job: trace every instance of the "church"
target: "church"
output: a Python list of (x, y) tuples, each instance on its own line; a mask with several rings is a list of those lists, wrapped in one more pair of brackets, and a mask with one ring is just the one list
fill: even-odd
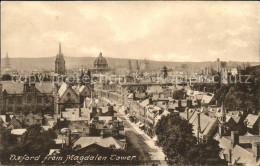
[(66, 70), (65, 69), (65, 64), (64, 55), (62, 53), (61, 49), (61, 45), (59, 42), (59, 52), (56, 57), (55, 64), (55, 73), (60, 74), (65, 74)]

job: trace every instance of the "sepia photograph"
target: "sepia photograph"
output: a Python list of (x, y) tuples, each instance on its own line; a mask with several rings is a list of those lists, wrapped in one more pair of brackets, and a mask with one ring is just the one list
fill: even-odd
[(1, 8), (0, 118), (0, 165), (100, 165), (173, 166), (260, 166), (260, 5), (258, 1), (113, 1), (2, 1)]

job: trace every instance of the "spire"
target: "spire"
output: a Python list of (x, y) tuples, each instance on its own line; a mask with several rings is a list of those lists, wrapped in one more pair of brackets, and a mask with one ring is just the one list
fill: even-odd
[(59, 55), (61, 55), (62, 54), (61, 49), (61, 43), (59, 41)]

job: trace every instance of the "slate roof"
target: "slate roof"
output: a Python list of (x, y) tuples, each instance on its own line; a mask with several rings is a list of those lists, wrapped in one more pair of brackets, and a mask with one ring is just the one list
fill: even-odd
[[(256, 159), (253, 155), (251, 148), (250, 149), (246, 148), (243, 148), (243, 144), (237, 145), (236, 144), (234, 148), (232, 148), (231, 140), (230, 136), (222, 136), (221, 138), (219, 134), (217, 134), (214, 138), (215, 140), (219, 141), (219, 146), (223, 149), (220, 153), (220, 156), (223, 160), (224, 158), (224, 154), (229, 154), (229, 150), (231, 149), (232, 150), (231, 155), (232, 153), (232, 165), (238, 164), (255, 165), (259, 165), (260, 161), (260, 160), (256, 161)], [(247, 137), (249, 138), (252, 136), (239, 136), (239, 142), (243, 142), (243, 139), (244, 140), (248, 140)], [(256, 141), (256, 139), (253, 140)], [(248, 143), (246, 142), (244, 142), (244, 143)]]
[(87, 147), (93, 144), (97, 144), (97, 145), (107, 148), (111, 146), (109, 145), (115, 145), (116, 149), (120, 149), (122, 148), (114, 138), (112, 137), (100, 138), (102, 137), (81, 137), (74, 143), (73, 148), (74, 148), (79, 145), (80, 145), (82, 149), (83, 148)]
[(15, 83), (11, 81), (1, 81), (2, 85), (2, 91), (6, 90), (8, 94), (22, 94), (23, 92), (24, 85), (21, 83)]
[(12, 129), (11, 132), (11, 134), (16, 135), (22, 135), (28, 130), (24, 129)]
[[(202, 113), (200, 113), (200, 120), (201, 134), (203, 134), (205, 136), (210, 136), (209, 134), (213, 127), (216, 127), (217, 120), (216, 118), (212, 118)], [(197, 113), (198, 112), (190, 110), (192, 111), (189, 111), (189, 123), (193, 125), (193, 131), (196, 131), (198, 126), (198, 118)], [(179, 115), (185, 119), (187, 118), (186, 113), (186, 112), (182, 113)]]
[(63, 112), (62, 113), (63, 118), (65, 118), (70, 121), (90, 121), (90, 113), (91, 111), (89, 109), (85, 108), (81, 108), (81, 118), (79, 115), (79, 108), (68, 108)]
[[(2, 91), (6, 90), (8, 94), (22, 94), (24, 89), (24, 85), (25, 84), (16, 82), (8, 81), (1, 81), (2, 85)], [(39, 82), (35, 83), (36, 90), (37, 89), (42, 93), (52, 93), (54, 90), (54, 84), (51, 82), (44, 82), (40, 83)]]
[(68, 87), (69, 86), (65, 83), (63, 83), (60, 87), (58, 91), (59, 98), (60, 97), (66, 92), (66, 91)]
[(260, 118), (259, 117), (258, 115), (248, 114), (248, 115), (244, 121), (244, 123), (245, 121), (248, 128), (253, 128), (253, 126), (258, 122), (256, 121)]

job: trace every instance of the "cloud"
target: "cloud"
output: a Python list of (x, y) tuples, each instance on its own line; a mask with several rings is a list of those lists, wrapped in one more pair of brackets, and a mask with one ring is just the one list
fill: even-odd
[(55, 56), (58, 50), (58, 44), (61, 40), (63, 52), (65, 56), (97, 56), (100, 51), (107, 57), (142, 59), (147, 58), (154, 60), (179, 61), (212, 61), (218, 58), (222, 60), (258, 61), (259, 53), (259, 5), (255, 2), (189, 2), (188, 6), (186, 2), (168, 2), (156, 1), (148, 2), (144, 1), (140, 2), (82, 2), (78, 1), (76, 2), (4, 2), (1, 7), (2, 21), (1, 33), (2, 55), (8, 52), (10, 57), (34, 57)]

